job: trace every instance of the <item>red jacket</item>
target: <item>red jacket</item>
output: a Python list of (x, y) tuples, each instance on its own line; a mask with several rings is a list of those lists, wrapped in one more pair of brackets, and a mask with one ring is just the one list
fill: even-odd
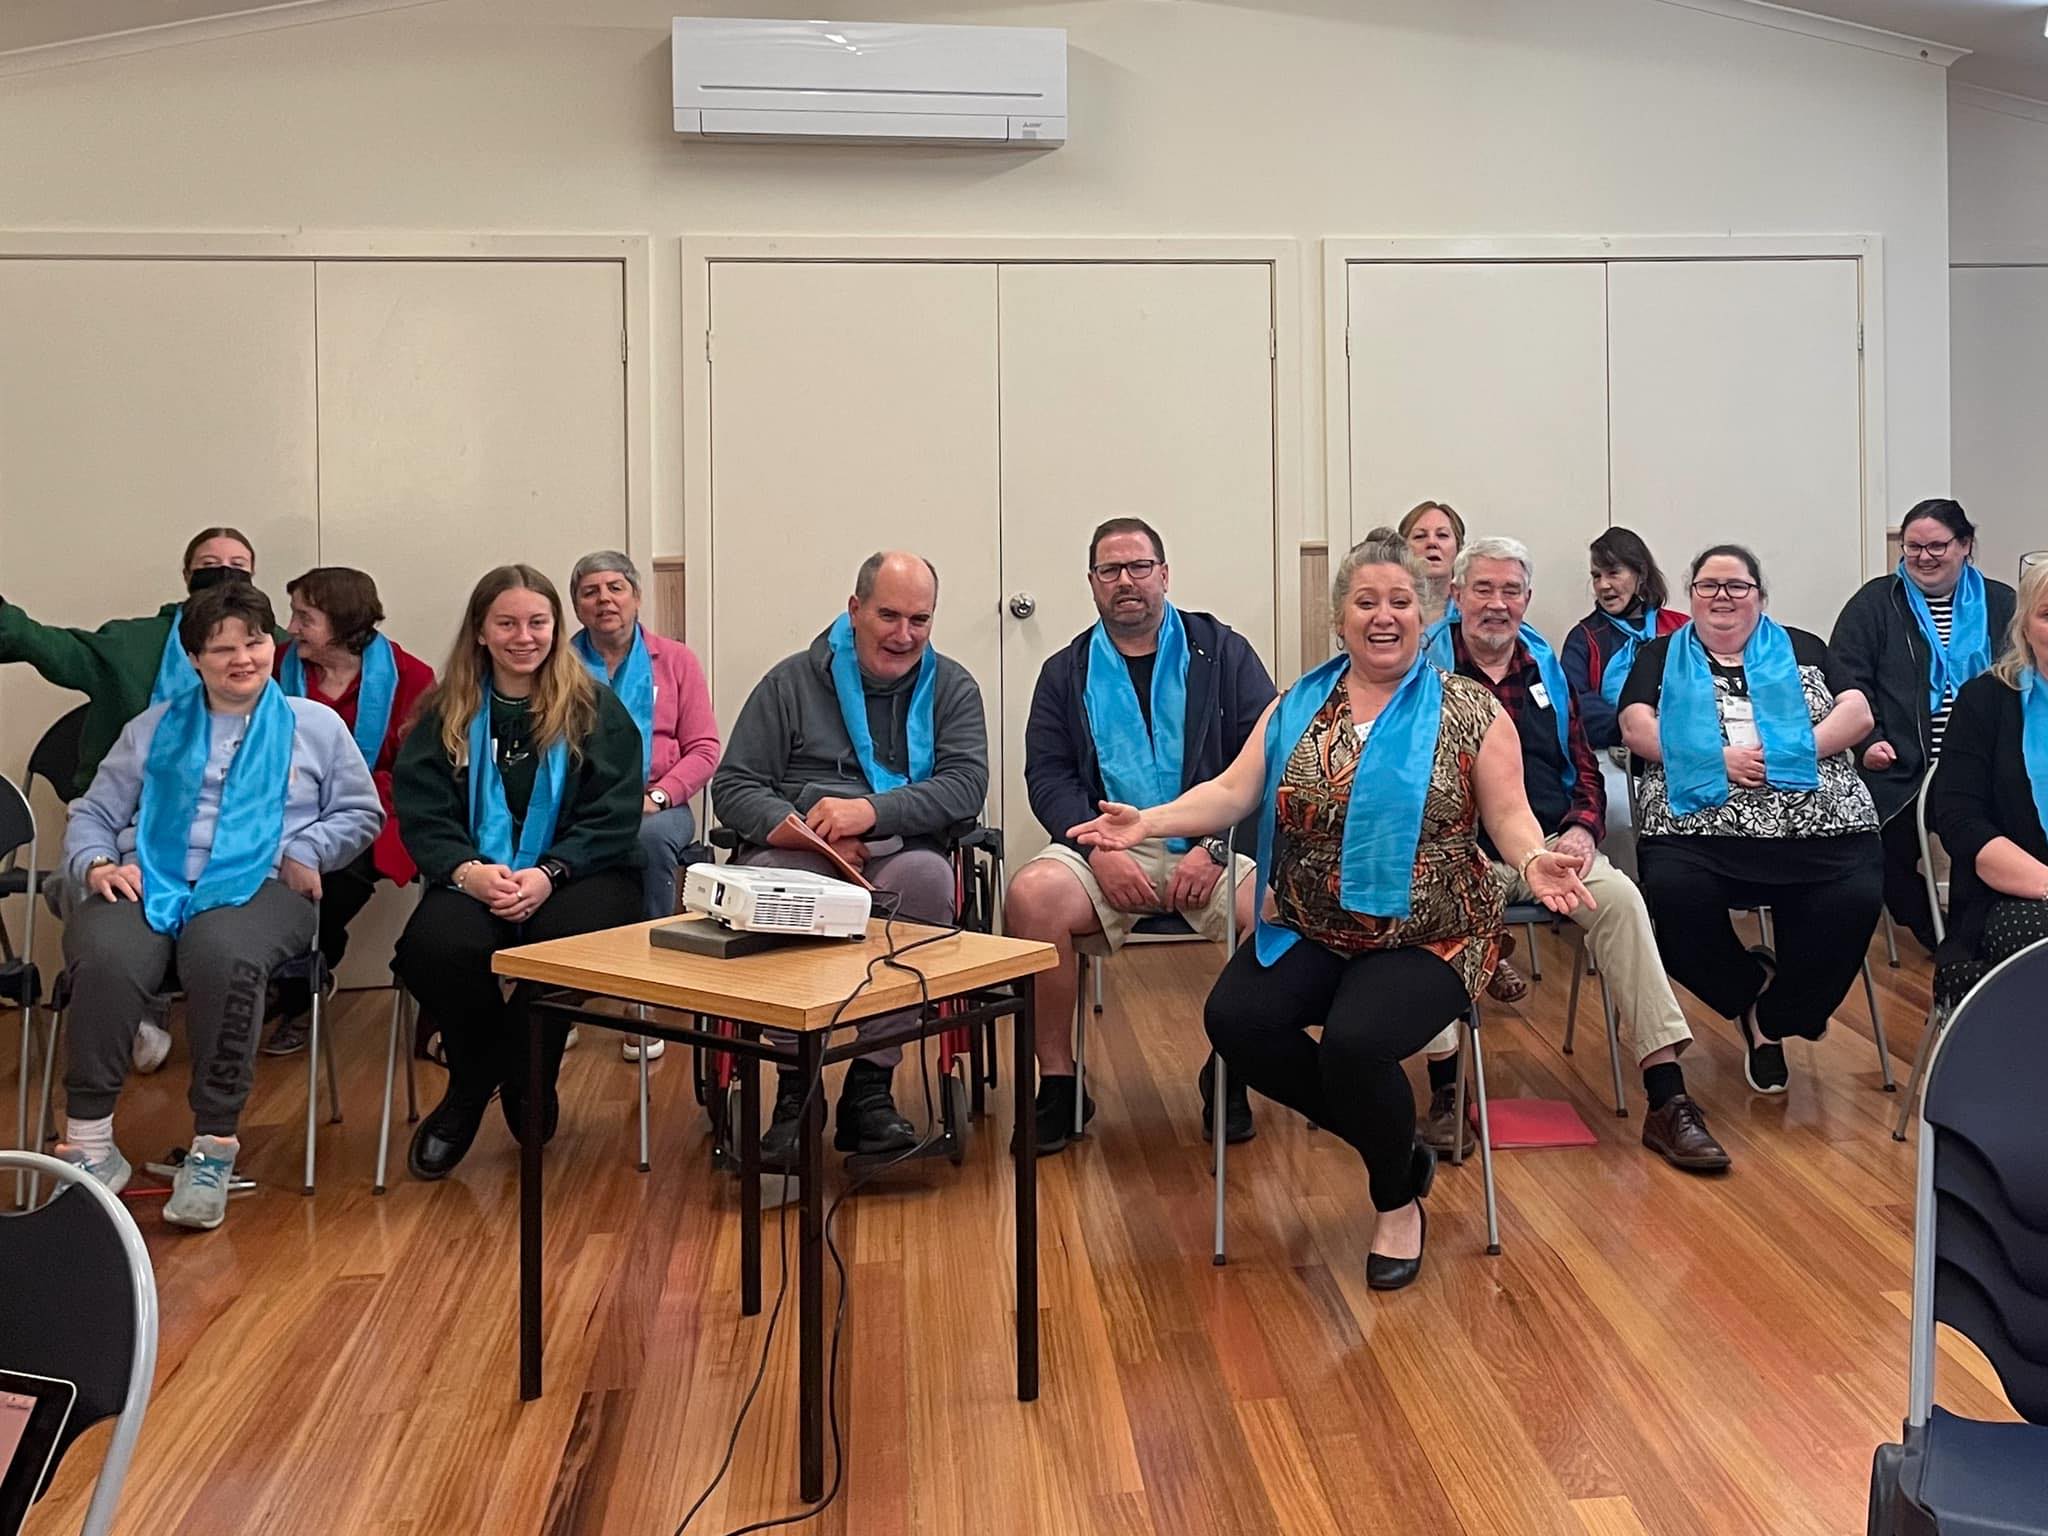
[[(414, 879), (418, 870), (402, 844), (393, 798), (393, 769), (399, 745), (423, 695), (434, 685), (436, 678), (430, 665), (410, 655), (393, 641), (392, 649), (399, 676), (389, 725), (371, 771), (385, 815), (384, 827), (370, 850), (376, 872), (403, 887)], [(361, 678), (359, 673), (336, 699), (321, 692), (321, 669), (309, 662), (304, 664), (308, 697), (334, 709), (353, 732), (356, 720)], [(279, 648), (277, 666), (281, 668), (284, 651)]]

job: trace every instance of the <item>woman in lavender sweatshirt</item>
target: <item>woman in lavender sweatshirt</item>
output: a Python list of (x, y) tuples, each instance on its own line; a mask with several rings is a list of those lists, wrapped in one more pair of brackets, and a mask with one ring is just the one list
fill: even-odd
[(374, 841), (384, 817), (369, 769), (341, 717), (323, 704), (286, 697), (272, 681), (274, 615), (267, 597), (246, 583), (206, 589), (185, 604), (178, 627), (193, 682), (132, 719), (69, 814), (64, 870), (75, 887), (63, 941), (70, 982), (64, 1156), (118, 1192), (133, 1171), (113, 1141), (113, 1113), (129, 1065), (135, 1024), (174, 970), (185, 996), (195, 1136), (163, 1213), (170, 1224), (209, 1230), (223, 1220), (270, 972), (312, 946), (323, 872), (344, 867)]

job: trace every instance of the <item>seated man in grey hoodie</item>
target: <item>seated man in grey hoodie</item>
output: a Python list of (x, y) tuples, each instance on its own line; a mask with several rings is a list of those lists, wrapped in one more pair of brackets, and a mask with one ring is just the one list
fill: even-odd
[(57, 1152), (119, 1193), (132, 1170), (113, 1140), (113, 1114), (128, 1068), (135, 1025), (174, 969), (185, 995), (195, 1136), (163, 1212), (168, 1223), (207, 1230), (223, 1220), (270, 972), (313, 945), (322, 872), (341, 869), (372, 844), (384, 821), (376, 785), (346, 723), (325, 704), (286, 696), (272, 680), (274, 618), (268, 598), (245, 582), (198, 592), (182, 609), (176, 632), (196, 674), (189, 686), (147, 708), (125, 726), (86, 790), (69, 808), (64, 868), (74, 886), (62, 946), (72, 989), (68, 1017), (65, 1137)]
[[(955, 886), (944, 834), (981, 814), (988, 788), (987, 738), (981, 693), (967, 670), (929, 647), (939, 581), (931, 563), (912, 553), (873, 554), (861, 565), (847, 610), (805, 649), (770, 668), (741, 710), (710, 788), (717, 818), (743, 840), (737, 862), (837, 873), (821, 854), (777, 845), (779, 827), (794, 814), (884, 893), (894, 893), (901, 917), (942, 926), (954, 920)], [(837, 1104), (835, 1148), (869, 1154), (907, 1149), (916, 1133), (892, 1102), (891, 1079), (902, 1049), (889, 1045), (851, 1063)], [(809, 1084), (781, 1072), (773, 1116), (761, 1144), (762, 1166), (783, 1172), (796, 1168), (801, 1115)], [(856, 1033), (864, 1038), (902, 1021), (899, 1014), (863, 1021)]]

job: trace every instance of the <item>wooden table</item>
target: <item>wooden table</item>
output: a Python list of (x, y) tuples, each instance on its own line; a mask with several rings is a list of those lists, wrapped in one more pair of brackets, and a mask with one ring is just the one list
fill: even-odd
[[(807, 941), (735, 959), (712, 958), (653, 946), (648, 922), (499, 951), (492, 964), (497, 975), (579, 995), (573, 1002), (543, 995), (526, 1008), (529, 1070), (521, 1153), (520, 1392), (529, 1401), (542, 1391), (542, 1029), (548, 1018), (728, 1051), (743, 1063), (740, 1130), (742, 1313), (760, 1310), (760, 1224), (759, 1109), (753, 1062), (767, 1061), (814, 1082), (827, 1064), (865, 1054), (880, 1045), (921, 1039), (941, 1031), (1008, 1015), (1014, 1021), (1015, 1219), (1017, 1396), (1031, 1402), (1038, 1394), (1038, 1292), (1034, 1115), (1035, 973), (1055, 967), (1058, 955), (1051, 945), (972, 932), (952, 933), (909, 922), (873, 920), (865, 940)], [(824, 1484), (824, 1099), (822, 1090), (810, 1094), (800, 1133), (801, 1236), (799, 1254), (800, 1494), (806, 1501), (821, 1497)], [(614, 998), (693, 1014), (691, 1027), (590, 1011), (591, 997)], [(899, 1028), (861, 1042), (851, 1038), (850, 1025), (878, 1015), (919, 1008), (921, 997), (928, 1005)], [(893, 949), (924, 978), (880, 963)], [(706, 1026), (715, 1017), (739, 1023), (738, 1035), (715, 1033)], [(938, 1004), (957, 999), (964, 1005), (942, 1017)], [(760, 1038), (763, 1028), (789, 1032), (773, 1042)]]

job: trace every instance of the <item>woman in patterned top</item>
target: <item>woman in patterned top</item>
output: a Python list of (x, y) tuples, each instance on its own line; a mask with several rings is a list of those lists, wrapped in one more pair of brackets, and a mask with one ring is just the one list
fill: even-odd
[[(1883, 878), (1877, 813), (1851, 754), (1870, 729), (1871, 708), (1816, 635), (1782, 627), (1765, 615), (1766, 590), (1756, 556), (1741, 546), (1721, 544), (1696, 557), (1690, 575), (1692, 625), (1641, 646), (1619, 703), (1623, 741), (1645, 767), (1638, 794), (1640, 883), (1657, 925), (1659, 949), (1669, 976), (1740, 1027), (1747, 1046), (1745, 1075), (1758, 1093), (1783, 1093), (1789, 1077), (1780, 1041), (1789, 1035), (1818, 1040), (1856, 976), (1878, 918)], [(1762, 944), (1746, 950), (1732, 926), (1729, 909), (1770, 906), (1786, 964)]]
[(2013, 588), (1980, 575), (1973, 562), (1975, 528), (1957, 501), (1936, 498), (1915, 504), (1902, 522), (1902, 558), (1896, 570), (1867, 583), (1844, 607), (1829, 643), (1836, 666), (1870, 702), (1875, 724), (1859, 748), (1860, 764), (1883, 826), (1885, 907), (1930, 953), (1934, 947), (1933, 919), (1918, 862), (1918, 839), (1913, 804), (1925, 772), (1939, 758), (1951, 708), (1963, 683), (1988, 670), (2015, 611)]
[(1333, 621), (1343, 653), (1307, 675), (1265, 711), (1258, 729), (1226, 772), (1164, 805), (1143, 810), (1113, 802), (1071, 834), (1086, 845), (1126, 849), (1148, 838), (1205, 835), (1260, 813), (1259, 874), (1269, 893), (1253, 944), (1239, 949), (1207, 999), (1206, 1029), (1229, 1069), (1252, 1087), (1344, 1137), (1365, 1160), (1377, 1222), (1366, 1271), (1372, 1289), (1399, 1289), (1419, 1272), (1426, 1225), (1420, 1204), (1434, 1174), (1435, 1154), (1415, 1140), (1415, 1101), (1401, 1063), (1471, 1005), (1497, 963), (1505, 889), (1477, 842), (1480, 825), (1541, 900), (1562, 914), (1592, 903), (1569, 856), (1549, 852), (1525, 796), (1517, 732), (1485, 687), (1439, 670), (1421, 652), (1425, 572), (1401, 542), (1367, 542), (1350, 551), (1332, 580)]

